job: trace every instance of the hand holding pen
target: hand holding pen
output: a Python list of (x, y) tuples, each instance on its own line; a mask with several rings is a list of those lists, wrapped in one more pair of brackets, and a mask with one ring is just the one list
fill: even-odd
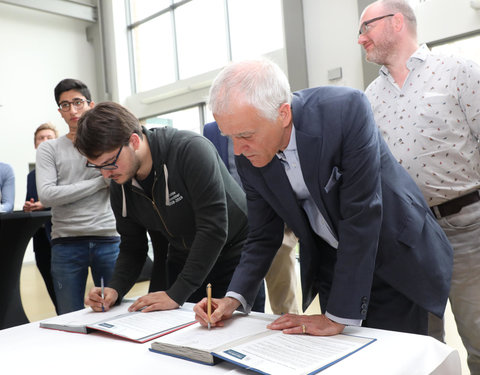
[(93, 310), (98, 312), (107, 311), (114, 305), (118, 298), (118, 294), (115, 289), (103, 286), (103, 292), (102, 290), (102, 286), (98, 287), (93, 287), (89, 292), (85, 299), (85, 305), (90, 306)]
[(101, 290), (102, 306), (102, 312), (105, 312), (104, 302), (103, 301), (105, 296), (104, 293), (104, 280), (102, 275), (101, 280)]
[(225, 297), (220, 299), (212, 298), (210, 300), (210, 316), (208, 316), (208, 297), (204, 298), (194, 306), (195, 318), (202, 326), (211, 327), (220, 327), (224, 325), (223, 321), (230, 318), (235, 310), (240, 306), (240, 302), (233, 298), (229, 297)]

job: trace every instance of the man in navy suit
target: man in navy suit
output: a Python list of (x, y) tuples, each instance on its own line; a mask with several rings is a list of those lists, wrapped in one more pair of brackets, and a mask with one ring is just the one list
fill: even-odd
[[(322, 314), (312, 316), (288, 314), (278, 319), (268, 327), (290, 333), (304, 333), (316, 335), (332, 335), (342, 332), (346, 325), (359, 325), (414, 333), (427, 334), (427, 312), (443, 316), (449, 290), (452, 267), (452, 249), (415, 183), (391, 154), (379, 134), (367, 99), (360, 91), (342, 87), (324, 87), (308, 89), (291, 94), (287, 79), (278, 66), (266, 60), (236, 62), (224, 68), (214, 81), (210, 93), (210, 106), (222, 133), (233, 139), (237, 168), (247, 195), (249, 231), (241, 261), (237, 267), (225, 298), (213, 300), (214, 311), (210, 319), (212, 326), (219, 325), (238, 308), (248, 312), (256, 291), (282, 240), (284, 222), (292, 229), (299, 239), (302, 289), (304, 311), (318, 292)], [(207, 324), (206, 299), (195, 306), (196, 318), (203, 324)]]
[[(297, 285), (296, 262), (295, 250), (298, 242), (296, 237), (290, 228), (285, 227), (283, 241), (273, 260), (269, 270), (265, 276), (270, 306), (273, 313), (279, 315), (287, 313), (298, 313), (298, 304), (296, 295)], [(228, 170), (237, 183), (242, 186), (241, 180), (236, 168), (233, 149), (233, 143), (229, 137), (222, 135), (216, 122), (206, 123), (202, 134), (213, 143)], [(263, 284), (260, 288), (260, 293), (264, 293)]]

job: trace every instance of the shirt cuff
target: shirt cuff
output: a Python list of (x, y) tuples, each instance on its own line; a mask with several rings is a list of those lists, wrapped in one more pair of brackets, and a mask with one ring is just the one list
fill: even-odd
[(248, 305), (244, 297), (241, 295), (237, 293), (232, 291), (228, 291), (225, 296), (233, 298), (239, 301), (242, 304), (236, 309), (247, 314), (249, 314), (251, 310), (252, 306)]
[(361, 326), (362, 322), (362, 320), (350, 319), (341, 318), (331, 314), (327, 311), (325, 314), (326, 317), (335, 322), (338, 323), (348, 326)]

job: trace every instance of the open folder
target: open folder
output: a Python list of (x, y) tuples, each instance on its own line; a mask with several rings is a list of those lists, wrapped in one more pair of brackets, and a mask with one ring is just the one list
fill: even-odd
[(88, 308), (71, 313), (50, 318), (40, 322), (40, 327), (66, 331), (70, 332), (87, 333), (98, 331), (102, 331), (111, 334), (136, 342), (143, 343), (186, 327), (195, 323), (194, 314), (190, 308), (161, 311), (154, 311), (145, 313), (141, 312), (128, 312), (128, 308), (133, 301), (129, 301), (113, 307), (107, 312), (95, 312)]
[(191, 326), (167, 336), (161, 337), (151, 343), (151, 351), (174, 356), (198, 362), (212, 365), (221, 360), (225, 360), (245, 368), (264, 374), (288, 374), (293, 375), (317, 373), (370, 344), (377, 339), (372, 338), (341, 334), (333, 336), (290, 335), (277, 331), (267, 329), (266, 326), (276, 318), (270, 315), (252, 315), (236, 315), (225, 322), (225, 327), (217, 327), (209, 330), (199, 325)]

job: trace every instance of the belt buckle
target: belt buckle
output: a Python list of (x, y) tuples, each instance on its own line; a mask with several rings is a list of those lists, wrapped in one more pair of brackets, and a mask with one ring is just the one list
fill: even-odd
[(438, 207), (439, 206), (434, 206), (430, 209), (432, 209), (432, 211), (437, 219), (441, 219), (442, 217), (442, 216)]

